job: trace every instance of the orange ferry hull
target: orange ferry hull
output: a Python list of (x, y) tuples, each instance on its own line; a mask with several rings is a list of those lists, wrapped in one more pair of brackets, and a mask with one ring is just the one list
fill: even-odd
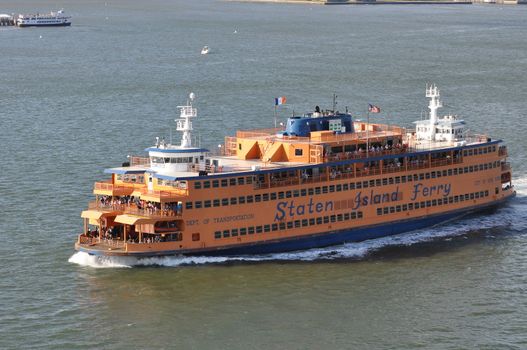
[(231, 246), (226, 246), (219, 248), (146, 252), (132, 252), (92, 249), (76, 244), (76, 250), (97, 256), (121, 256), (152, 257), (181, 255), (222, 256), (268, 254), (295, 251), (332, 246), (352, 242), (357, 242), (399, 234), (437, 225), (472, 214), (495, 209), (516, 195), (513, 191), (509, 196), (497, 201), (438, 214), (430, 215), (423, 217), (384, 223), (377, 225), (327, 232), (306, 236), (276, 240), (272, 240), (256, 243)]

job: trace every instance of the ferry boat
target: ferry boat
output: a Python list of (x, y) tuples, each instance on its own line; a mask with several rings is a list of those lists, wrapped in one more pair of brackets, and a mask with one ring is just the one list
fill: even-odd
[(426, 95), (429, 99), (429, 119), (416, 121), (414, 129), (355, 120), (351, 114), (317, 108), (313, 112), (289, 117), (284, 128), (237, 131), (236, 136), (228, 136), (217, 155), (192, 143), (193, 120), (197, 116), (193, 93), (185, 106), (180, 106), (180, 119), (176, 120), (178, 131), (182, 132), (181, 144), (175, 145), (158, 138), (153, 146), (146, 149), (149, 157), (132, 157), (120, 167), (105, 169), (110, 179), (93, 184), (95, 199), (81, 215), (84, 221), (84, 230), (78, 237), (74, 249), (94, 255), (128, 256), (197, 255), (232, 255), (261, 254), (323, 247), (393, 235), (438, 224), (499, 205), (515, 195), (507, 149), (502, 141), (488, 136), (469, 133), (464, 120), (455, 115), (438, 116), (437, 110), (442, 106), (439, 89), (434, 85), (426, 87)]
[(209, 52), (209, 48), (208, 46), (204, 46), (201, 51), (201, 54), (204, 55), (208, 54)]
[(26, 15), (20, 14), (16, 20), (16, 25), (20, 27), (39, 26), (71, 26), (71, 16), (66, 16), (63, 10), (60, 10), (56, 12), (51, 12), (48, 14), (34, 14)]

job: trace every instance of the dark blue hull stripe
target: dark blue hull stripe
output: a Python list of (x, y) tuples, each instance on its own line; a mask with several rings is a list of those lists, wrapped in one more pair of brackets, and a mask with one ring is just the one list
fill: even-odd
[(499, 201), (486, 204), (429, 216), (393, 222), (389, 222), (377, 225), (365, 227), (360, 227), (337, 231), (332, 231), (306, 236), (248, 244), (219, 248), (196, 250), (137, 253), (124, 253), (114, 252), (110, 253), (106, 251), (92, 250), (81, 247), (78, 249), (93, 255), (103, 255), (126, 256), (146, 257), (176, 255), (217, 256), (242, 255), (267, 254), (310, 249), (315, 248), (321, 248), (351, 242), (356, 242), (379, 238), (398, 234), (428, 227), (449, 221), (476, 212), (499, 206), (511, 197)]
[(33, 24), (25, 25), (27, 24), (17, 25), (20, 27), (49, 27), (66, 26), (71, 26), (71, 23), (59, 23), (55, 24)]

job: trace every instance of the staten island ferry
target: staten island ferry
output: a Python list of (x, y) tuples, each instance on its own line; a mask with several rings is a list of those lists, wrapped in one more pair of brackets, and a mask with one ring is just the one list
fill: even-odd
[(95, 183), (93, 191), (95, 199), (82, 214), (84, 228), (75, 245), (76, 250), (96, 255), (136, 256), (185, 255), (229, 255), (260, 254), (308, 249), (383, 237), (438, 224), (499, 205), (515, 195), (507, 149), (503, 142), (488, 136), (468, 133), (464, 120), (455, 115), (438, 116), (437, 111), (442, 106), (439, 89), (434, 85), (426, 87), (426, 95), (429, 99), (429, 119), (416, 121), (413, 129), (356, 120), (351, 114), (317, 108), (313, 112), (289, 117), (284, 128), (238, 131), (235, 136), (226, 137), (217, 154), (193, 145), (192, 130), (197, 111), (193, 104), (194, 94), (181, 109), (176, 129), (182, 133), (181, 143), (175, 145), (158, 138), (153, 146), (145, 149), (149, 157), (131, 157), (122, 166), (104, 170), (110, 176), (108, 180)]

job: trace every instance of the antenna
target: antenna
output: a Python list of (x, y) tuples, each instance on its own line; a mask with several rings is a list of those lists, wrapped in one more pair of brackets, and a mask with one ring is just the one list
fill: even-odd
[(336, 109), (337, 101), (337, 97), (338, 97), (335, 92), (333, 95), (333, 113), (335, 113)]

